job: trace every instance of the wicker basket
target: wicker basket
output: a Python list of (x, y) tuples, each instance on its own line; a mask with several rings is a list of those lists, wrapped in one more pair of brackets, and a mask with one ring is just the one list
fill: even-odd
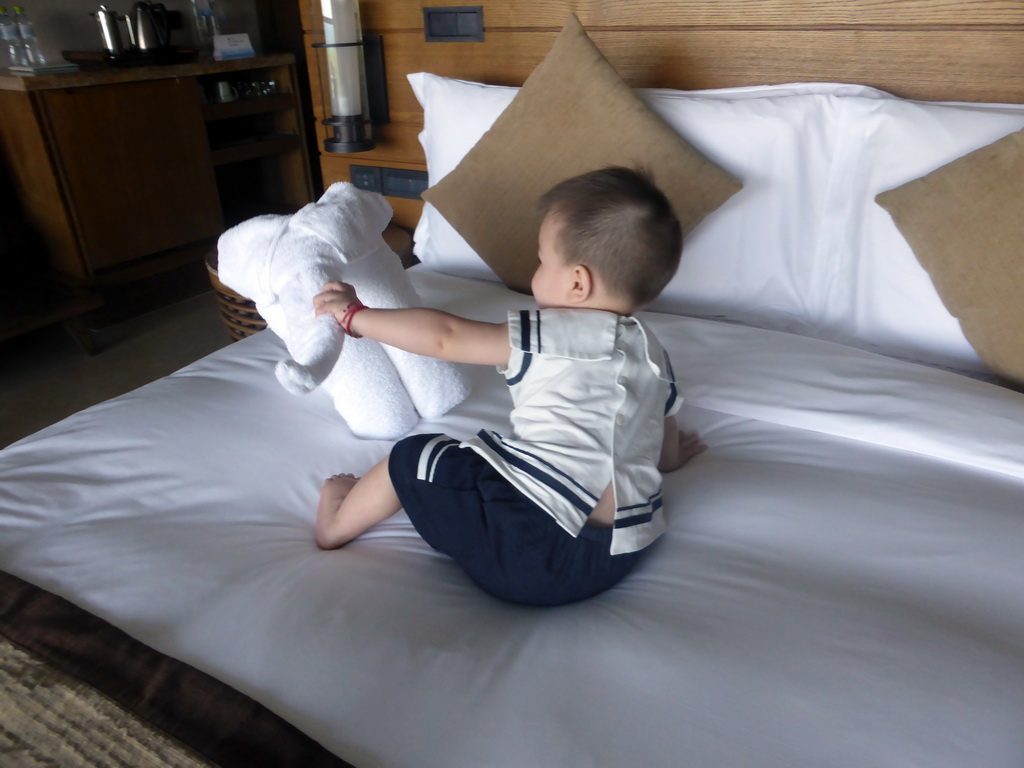
[(217, 253), (215, 249), (206, 256), (206, 264), (211, 284), (214, 290), (225, 326), (232, 341), (240, 340), (266, 328), (268, 323), (257, 312), (254, 302), (240, 295), (223, 284), (219, 279), (217, 268)]

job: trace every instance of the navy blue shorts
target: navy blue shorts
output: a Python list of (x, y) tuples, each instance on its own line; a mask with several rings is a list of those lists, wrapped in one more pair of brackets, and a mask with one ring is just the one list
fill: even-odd
[[(556, 605), (584, 599), (604, 591), (619, 582), (639, 560), (641, 552), (610, 555), (611, 529), (585, 526), (576, 538), (559, 526), (547, 512), (519, 492), (479, 454), (442, 435), (430, 434), (409, 437), (396, 444), (389, 460), (389, 472), (394, 487), (414, 527), (429, 545), (452, 558), (481, 589), (504, 600), (533, 605)], [(434, 446), (434, 450), (447, 446), (433, 465), (429, 480), (416, 478), (425, 448), (436, 437), (447, 441)]]

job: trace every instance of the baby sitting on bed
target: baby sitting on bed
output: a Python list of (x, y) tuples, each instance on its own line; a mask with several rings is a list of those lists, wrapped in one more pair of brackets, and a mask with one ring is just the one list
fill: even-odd
[(668, 358), (653, 333), (632, 315), (652, 302), (675, 274), (682, 249), (679, 223), (668, 200), (645, 174), (622, 168), (608, 168), (565, 180), (540, 199), (539, 266), (531, 282), (537, 310), (510, 312), (506, 323), (477, 322), (432, 309), (373, 309), (364, 307), (349, 284), (332, 282), (313, 300), (317, 316), (330, 312), (351, 336), (363, 336), (415, 353), (452, 361), (498, 366), (513, 397), (510, 438), (486, 429), (464, 442), (439, 433), (407, 437), (361, 479), (344, 473), (324, 481), (317, 512), (316, 541), (324, 549), (340, 547), (404, 507), (416, 530), (432, 547), (452, 557), (484, 591), (516, 603), (551, 605), (583, 599), (607, 590), (623, 578), (664, 529), (660, 473), (676, 470), (705, 448), (696, 437), (679, 431), (674, 415), (681, 404)]

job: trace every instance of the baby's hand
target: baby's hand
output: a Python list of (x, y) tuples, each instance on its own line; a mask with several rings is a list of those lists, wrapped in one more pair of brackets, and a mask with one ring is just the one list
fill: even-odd
[(679, 431), (679, 449), (678, 458), (680, 462), (680, 467), (686, 464), (693, 458), (706, 450), (707, 446), (702, 443), (697, 433), (687, 433), (681, 430)]
[(359, 301), (353, 285), (338, 281), (333, 281), (323, 286), (323, 291), (314, 297), (313, 302), (315, 316), (319, 317), (324, 314), (332, 314), (339, 323), (344, 316), (346, 308), (353, 302)]
[(702, 443), (697, 433), (688, 433), (678, 429), (677, 423), (673, 417), (667, 417), (666, 422), (666, 430), (660, 458), (658, 468), (663, 473), (672, 472), (684, 466), (693, 458), (706, 450), (706, 445)]

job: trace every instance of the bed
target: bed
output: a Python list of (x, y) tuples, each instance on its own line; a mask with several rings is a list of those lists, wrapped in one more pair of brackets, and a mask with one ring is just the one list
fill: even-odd
[[(506, 157), (514, 141), (538, 141), (510, 104), (555, 101), (570, 144), (600, 131), (579, 134), (550, 87), (591, 44), (637, 89), (612, 87), (596, 100), (605, 114), (620, 114), (612, 98), (635, 98), (732, 190), (697, 204), (678, 277), (644, 316), (674, 360), (683, 401), (679, 422), (699, 432), (709, 449), (663, 483), (669, 529), (633, 574), (601, 597), (551, 610), (503, 604), (479, 590), (419, 538), (402, 513), (337, 552), (317, 550), (311, 529), (320, 480), (338, 471), (364, 472), (388, 451), (389, 443), (354, 439), (325, 397), (288, 395), (272, 376), (284, 348), (271, 332), (259, 333), (125, 396), (99, 404), (0, 451), (0, 631), (19, 646), (117, 699), (194, 750), (192, 758), (220, 765), (458, 766), (896, 766), (1007, 768), (1024, 758), (1024, 380), (1017, 328), (1023, 264), (1018, 216), (1008, 214), (1024, 195), (1019, 132), (1024, 128), (1024, 96), (1018, 83), (1022, 11), (1000, 3), (962, 3), (954, 22), (947, 7), (915, 2), (862, 9), (872, 28), (850, 30), (841, 10), (864, 4), (825, 4), (799, 45), (764, 46), (765, 80), (733, 75), (725, 41), (780, 41), (798, 4), (764, 4), (774, 10), (740, 24), (733, 5), (692, 4), (698, 22), (644, 3), (639, 22), (595, 3), (577, 4), (582, 28), (536, 9), (514, 24), (542, 30), (543, 49), (514, 83), (477, 76), (487, 51), (444, 59), (437, 71), (408, 67), (408, 94), (422, 113), (422, 151), (431, 177), (428, 205), (417, 219), (416, 252), (422, 263), (408, 271), (425, 304), (481, 319), (528, 307), (531, 300), (512, 286), (530, 263), (499, 246), (522, 233), (516, 229), (514, 194), (527, 194), (539, 171), (516, 148), (526, 191), (503, 186), (506, 216), (487, 219), (478, 206), (479, 167)], [(472, 395), (440, 419), (422, 422), (416, 429), (468, 437), (484, 426), (502, 431), (510, 404), (502, 380), (492, 369), (466, 369)], [(963, 42), (961, 77), (948, 82), (921, 64), (954, 39)], [(409, 26), (402, 3), (388, 22), (381, 3), (367, 3), (366, 24)], [(692, 69), (682, 53), (665, 53), (674, 34), (694, 43)], [(922, 27), (899, 28), (886, 13), (917, 13)], [(650, 62), (672, 62), (696, 82), (682, 82)], [(619, 135), (623, 163), (638, 159)]]

